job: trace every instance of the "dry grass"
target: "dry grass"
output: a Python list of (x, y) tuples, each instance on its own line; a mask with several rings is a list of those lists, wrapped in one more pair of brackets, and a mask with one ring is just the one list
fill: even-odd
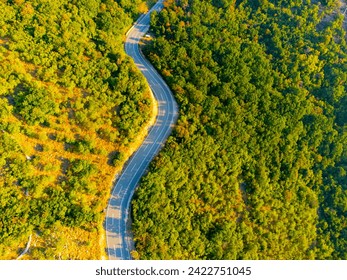
[[(99, 172), (90, 179), (95, 188), (94, 194), (80, 194), (80, 200), (86, 205), (90, 205), (94, 202), (98, 204), (97, 211), (101, 213), (106, 206), (116, 173), (120, 171), (124, 162), (141, 144), (147, 134), (149, 126), (154, 123), (157, 114), (155, 100), (150, 90), (146, 94), (148, 98), (152, 99), (151, 118), (148, 124), (144, 125), (134, 141), (126, 147), (118, 143), (114, 143), (103, 139), (98, 136), (94, 129), (71, 124), (67, 109), (63, 109), (59, 118), (55, 117), (50, 118), (50, 127), (38, 125), (28, 126), (17, 116), (12, 116), (2, 120), (20, 127), (25, 127), (29, 133), (24, 133), (20, 131), (16, 131), (11, 134), (12, 139), (22, 148), (23, 156), (29, 156), (35, 167), (33, 176), (46, 176), (45, 188), (54, 188), (65, 176), (66, 162), (76, 159), (90, 160), (96, 167)], [(58, 259), (106, 259), (105, 250), (106, 244), (102, 218), (97, 228), (85, 230), (80, 228), (70, 228), (57, 224), (55, 229), (43, 234), (39, 232), (34, 233), (29, 253), (21, 259), (40, 258), (40, 250), (52, 246), (52, 255)], [(69, 100), (78, 100), (83, 98), (84, 90), (77, 88), (70, 90), (60, 87), (53, 83), (41, 82), (35, 75), (38, 69), (33, 65), (22, 61), (9, 51), (2, 63), (8, 63), (14, 71), (24, 76), (26, 80), (36, 83), (54, 93), (55, 101), (59, 103)], [(67, 150), (63, 139), (75, 139), (76, 136), (91, 139), (100, 153), (94, 154), (79, 154)], [(6, 254), (1, 256), (0, 259), (15, 259), (19, 253), (26, 245), (27, 240), (22, 240), (6, 249)], [(115, 167), (109, 164), (109, 155), (116, 150), (122, 151), (125, 155), (125, 160)], [(117, 131), (110, 125), (102, 125), (110, 131)], [(38, 197), (45, 195), (43, 191), (31, 195)], [(7, 44), (6, 40), (0, 37), (0, 45)], [(107, 114), (100, 110), (100, 114)]]

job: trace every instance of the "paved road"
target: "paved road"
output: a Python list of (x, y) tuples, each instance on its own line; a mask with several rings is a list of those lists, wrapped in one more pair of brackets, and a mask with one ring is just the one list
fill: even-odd
[(128, 32), (125, 46), (125, 50), (128, 55), (132, 57), (137, 67), (139, 68), (146, 78), (158, 103), (158, 115), (155, 123), (151, 128), (147, 137), (140, 147), (129, 160), (117, 180), (112, 192), (108, 205), (105, 225), (107, 242), (107, 248), (109, 259), (131, 259), (131, 251), (135, 248), (130, 229), (129, 213), (131, 199), (138, 183), (148, 166), (150, 162), (162, 147), (164, 142), (170, 134), (173, 126), (177, 120), (178, 112), (177, 104), (169, 88), (154, 68), (143, 56), (139, 49), (138, 44), (140, 40), (148, 30), (150, 19), (150, 13), (155, 10), (160, 11), (163, 7), (163, 0), (159, 0), (146, 15), (142, 15)]

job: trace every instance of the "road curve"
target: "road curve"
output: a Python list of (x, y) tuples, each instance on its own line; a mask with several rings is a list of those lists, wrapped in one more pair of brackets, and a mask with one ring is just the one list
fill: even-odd
[(142, 15), (128, 32), (125, 44), (125, 50), (128, 55), (132, 57), (137, 67), (143, 74), (147, 80), (158, 104), (158, 114), (155, 123), (150, 129), (147, 137), (137, 151), (131, 156), (118, 178), (114, 187), (108, 204), (105, 224), (107, 247), (107, 252), (110, 259), (119, 259), (128, 260), (132, 258), (130, 253), (134, 248), (134, 244), (129, 224), (130, 203), (136, 187), (138, 183), (148, 166), (150, 162), (162, 147), (165, 141), (170, 134), (178, 115), (178, 106), (168, 86), (149, 62), (144, 57), (139, 49), (139, 41), (149, 29), (150, 15), (154, 10), (159, 11), (163, 8), (163, 0), (159, 0), (146, 15)]

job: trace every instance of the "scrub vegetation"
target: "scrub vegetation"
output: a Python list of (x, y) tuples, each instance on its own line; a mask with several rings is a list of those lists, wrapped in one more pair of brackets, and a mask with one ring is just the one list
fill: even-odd
[(108, 0), (31, 0), (0, 0), (0, 236), (0, 259), (13, 259), (17, 257), (32, 234), (31, 250), (22, 258), (39, 259), (99, 259), (105, 257), (105, 240), (103, 227), (104, 213), (115, 173), (139, 144), (146, 133), (146, 128), (153, 117), (153, 101), (145, 80), (123, 51), (124, 34), (138, 15), (147, 9), (146, 2), (139, 0), (112, 1)]

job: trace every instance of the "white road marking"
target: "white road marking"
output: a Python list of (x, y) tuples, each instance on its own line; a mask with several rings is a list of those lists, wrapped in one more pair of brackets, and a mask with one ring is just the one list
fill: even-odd
[[(127, 41), (125, 45), (126, 53), (134, 59), (135, 63), (140, 69), (146, 77), (156, 99), (158, 103), (158, 114), (155, 125), (149, 131), (148, 135), (145, 140), (156, 138), (149, 143), (145, 144), (145, 148), (139, 149), (133, 154), (125, 168), (118, 179), (112, 191), (112, 195), (123, 193), (120, 202), (119, 219), (116, 221), (118, 225), (118, 242), (120, 246), (119, 257), (115, 250), (115, 258), (127, 259), (131, 259), (130, 251), (134, 246), (133, 242), (127, 232), (126, 220), (128, 216), (130, 207), (130, 202), (135, 190), (136, 186), (152, 158), (156, 155), (169, 134), (177, 118), (178, 107), (169, 88), (154, 68), (143, 55), (139, 49), (138, 45), (140, 38), (142, 38), (149, 27), (149, 13), (154, 10), (161, 10), (163, 1), (161, 0), (152, 8), (148, 14), (141, 16), (135, 24), (127, 33)], [(140, 166), (130, 178), (130, 182), (123, 182), (130, 166), (130, 173), (135, 168), (137, 162), (140, 162)], [(110, 243), (107, 237), (107, 245), (109, 249)], [(107, 216), (109, 216), (109, 205), (107, 211)], [(107, 218), (106, 220), (106, 229), (107, 227)], [(141, 159), (139, 153), (141, 151)]]

